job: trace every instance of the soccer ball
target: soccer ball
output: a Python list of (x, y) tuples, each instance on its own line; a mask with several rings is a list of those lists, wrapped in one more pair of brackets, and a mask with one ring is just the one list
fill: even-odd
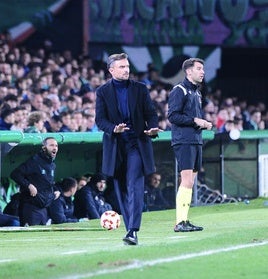
[(109, 230), (114, 230), (118, 228), (119, 228), (121, 222), (120, 215), (116, 212), (111, 210), (110, 211), (106, 211), (101, 215), (100, 222), (102, 228)]

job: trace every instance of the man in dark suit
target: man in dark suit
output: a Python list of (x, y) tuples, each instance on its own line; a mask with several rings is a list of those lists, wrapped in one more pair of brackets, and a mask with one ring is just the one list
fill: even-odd
[(96, 124), (103, 132), (103, 152), (102, 171), (105, 175), (113, 177), (114, 187), (127, 232), (126, 236), (123, 238), (123, 242), (128, 245), (138, 245), (137, 232), (140, 228), (142, 216), (144, 188), (144, 176), (153, 173), (155, 170), (151, 138), (157, 137), (159, 131), (158, 124), (158, 118), (153, 104), (150, 98), (147, 87), (143, 84), (129, 79), (129, 65), (127, 53), (109, 55), (107, 63), (107, 67), (112, 77), (108, 82), (97, 89), (96, 112)]

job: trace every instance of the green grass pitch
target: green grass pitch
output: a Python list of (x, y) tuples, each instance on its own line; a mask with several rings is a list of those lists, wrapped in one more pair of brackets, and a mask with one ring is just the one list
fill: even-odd
[(126, 234), (123, 223), (118, 230), (108, 231), (101, 228), (98, 220), (93, 220), (84, 223), (31, 227), (20, 230), (8, 230), (1, 227), (0, 234), (0, 278), (17, 279), (39, 278), (68, 279), (97, 278), (121, 279), (158, 278), (168, 279), (201, 278), (250, 278), (264, 279), (268, 278), (268, 212), (267, 199), (256, 199), (247, 204), (243, 202), (228, 204), (194, 207), (190, 208), (190, 219), (194, 224), (205, 226), (202, 232), (174, 233), (173, 228), (175, 220), (175, 210), (170, 210), (144, 213), (141, 230), (138, 235), (139, 239), (139, 246), (123, 246), (122, 237)]

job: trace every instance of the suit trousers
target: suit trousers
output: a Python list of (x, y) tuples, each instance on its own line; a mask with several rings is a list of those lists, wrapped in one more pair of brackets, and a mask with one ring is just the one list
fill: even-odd
[(142, 159), (137, 145), (133, 145), (125, 151), (125, 160), (126, 165), (122, 168), (122, 172), (119, 178), (114, 178), (114, 185), (115, 191), (119, 204), (122, 216), (124, 221), (125, 227), (127, 231), (132, 230), (139, 231), (141, 223), (143, 207), (144, 199), (144, 176)]

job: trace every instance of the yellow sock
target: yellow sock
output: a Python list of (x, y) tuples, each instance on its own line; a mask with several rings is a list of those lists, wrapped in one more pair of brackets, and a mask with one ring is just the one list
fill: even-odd
[(176, 197), (176, 224), (181, 223), (179, 222), (188, 220), (188, 212), (191, 204), (192, 196), (192, 189), (186, 188), (182, 186), (180, 186)]

